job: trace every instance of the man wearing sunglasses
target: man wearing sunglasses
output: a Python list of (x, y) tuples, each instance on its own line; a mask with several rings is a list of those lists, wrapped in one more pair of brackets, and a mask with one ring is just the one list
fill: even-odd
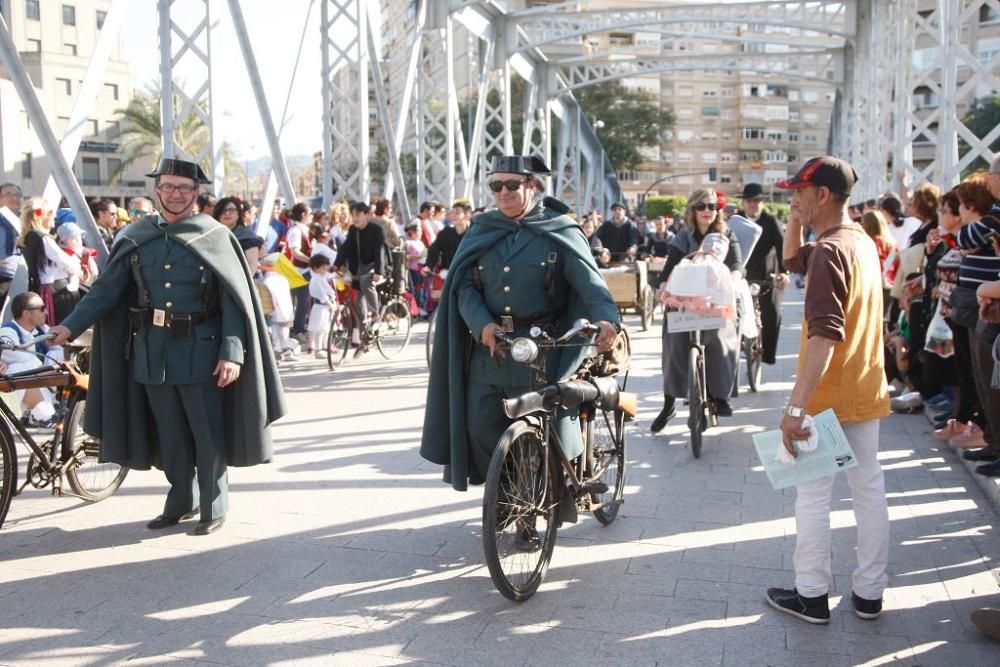
[[(466, 490), (468, 483), (483, 484), (496, 442), (510, 421), (502, 411), (501, 399), (531, 390), (530, 370), (510, 360), (497, 343), (497, 332), (520, 337), (537, 324), (555, 335), (564, 333), (581, 316), (600, 325), (597, 346), (608, 350), (619, 331), (619, 313), (598, 270), (580, 225), (567, 215), (568, 206), (543, 194), (542, 178), (550, 172), (539, 158), (524, 156), (496, 156), (489, 167), (487, 186), (495, 194), (496, 208), (476, 216), (452, 261), (438, 308), (421, 452), (427, 460), (445, 466), (445, 480), (457, 490)], [(577, 369), (584, 353), (581, 348), (566, 348), (549, 356), (547, 368), (552, 381), (564, 378)], [(569, 458), (583, 451), (577, 414), (565, 411), (558, 420), (559, 436)]]
[(101, 275), (68, 318), (50, 330), (59, 345), (95, 324), (85, 431), (101, 439), (101, 459), (141, 470), (154, 465), (163, 469), (170, 486), (162, 513), (147, 524), (151, 530), (168, 528), (200, 512), (196, 535), (207, 535), (222, 527), (228, 507), (227, 466), (250, 466), (271, 460), (270, 424), (284, 413), (283, 394), (259, 300), (236, 237), (211, 217), (194, 211), (200, 185), (210, 183), (198, 164), (165, 158), (152, 174), (162, 213), (142, 218), (119, 232)]
[(131, 199), (129, 203), (129, 213), (130, 221), (133, 222), (141, 218), (154, 213), (154, 209), (152, 201), (146, 197), (138, 196)]

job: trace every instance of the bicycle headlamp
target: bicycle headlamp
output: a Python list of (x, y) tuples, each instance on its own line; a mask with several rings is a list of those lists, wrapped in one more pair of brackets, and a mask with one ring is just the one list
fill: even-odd
[(511, 346), (511, 355), (514, 361), (521, 363), (528, 363), (534, 361), (538, 355), (538, 348), (535, 342), (527, 338), (516, 338)]

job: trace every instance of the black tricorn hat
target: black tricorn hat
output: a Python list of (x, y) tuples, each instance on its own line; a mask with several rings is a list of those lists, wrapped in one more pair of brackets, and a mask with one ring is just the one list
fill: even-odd
[(744, 185), (741, 198), (745, 200), (763, 198), (765, 195), (764, 190), (761, 184), (753, 182), (750, 182)]
[(533, 175), (544, 175), (552, 173), (541, 158), (533, 156), (508, 155), (510, 156), (493, 156), (487, 174), (500, 173), (508, 173), (519, 174), (528, 176)]
[(146, 174), (147, 177), (154, 177), (164, 175), (172, 175), (191, 179), (200, 184), (211, 184), (211, 180), (206, 176), (200, 165), (196, 163), (179, 159), (163, 158), (153, 172)]

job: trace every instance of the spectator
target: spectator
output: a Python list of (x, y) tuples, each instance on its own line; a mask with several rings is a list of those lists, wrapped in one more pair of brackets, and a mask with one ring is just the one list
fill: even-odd
[(214, 195), (210, 193), (203, 193), (198, 195), (196, 202), (196, 211), (203, 214), (212, 215), (217, 203)]
[(388, 247), (393, 248), (398, 248), (401, 244), (401, 239), (399, 233), (391, 216), (391, 203), (387, 200), (381, 197), (377, 197), (372, 200), (371, 204), (373, 215), (369, 221), (379, 226), (382, 230)]
[(266, 294), (267, 298), (262, 297), (262, 307), (266, 302), (270, 302), (270, 311), (267, 315), (272, 344), (280, 361), (292, 361), (298, 358), (298, 344), (290, 338), (290, 330), (295, 315), (291, 293), (287, 279), (274, 269), (281, 253), (272, 253), (263, 257), (259, 263), (262, 274), (258, 289)]
[(646, 237), (644, 253), (649, 256), (659, 258), (664, 258), (668, 255), (669, 245), (674, 235), (668, 231), (665, 220), (663, 216), (656, 216), (653, 220), (653, 232)]
[(410, 291), (417, 300), (421, 316), (426, 315), (426, 296), (424, 286), (424, 266), (427, 255), (427, 248), (420, 239), (420, 224), (412, 220), (405, 228), (405, 253), (410, 282)]
[(28, 270), (28, 290), (38, 294), (46, 306), (47, 322), (50, 326), (57, 324), (72, 310), (78, 300), (67, 290), (70, 278), (79, 279), (82, 272), (80, 263), (71, 259), (57, 244), (52, 235), (55, 214), (41, 197), (32, 197), (26, 204), (22, 212), (21, 223), (21, 235), (17, 241), (22, 250)]
[(910, 237), (908, 245), (912, 246), (924, 243), (930, 230), (936, 228), (938, 224), (937, 216), (941, 193), (939, 187), (926, 182), (918, 187), (908, 201), (907, 210), (909, 216), (920, 221), (920, 226)]
[(312, 250), (311, 257), (321, 254), (326, 256), (332, 263), (336, 256), (336, 251), (330, 246), (330, 234), (327, 228), (321, 224), (314, 222), (310, 228), (310, 234), (312, 241)]
[(310, 258), (309, 267), (311, 275), (309, 289), (312, 305), (308, 320), (308, 329), (310, 337), (310, 351), (315, 353), (316, 358), (326, 358), (326, 344), (332, 319), (332, 314), (337, 304), (337, 295), (330, 282), (329, 274), (331, 262), (328, 256), (323, 254), (317, 254)]
[(887, 259), (895, 249), (895, 239), (889, 232), (885, 218), (879, 210), (871, 209), (862, 214), (860, 222), (865, 231), (875, 244), (880, 263), (884, 287), (889, 288), (889, 282), (885, 275)]
[(243, 203), (237, 197), (224, 197), (216, 202), (211, 216), (228, 228), (236, 238), (245, 255), (251, 274), (256, 273), (261, 251), (264, 241), (255, 233), (254, 229), (244, 223), (243, 210)]
[[(847, 470), (857, 528), (857, 568), (853, 574), (851, 599), (857, 617), (874, 620), (881, 614), (889, 545), (889, 525), (883, 475), (878, 459), (880, 419), (888, 414), (888, 395), (882, 360), (882, 285), (875, 248), (861, 227), (850, 222), (845, 205), (858, 176), (849, 164), (836, 158), (825, 156), (808, 160), (794, 177), (777, 183), (778, 187), (793, 189), (791, 215), (784, 240), (784, 265), (794, 272), (808, 275), (801, 349), (796, 378), (781, 424), (784, 447), (793, 456), (798, 456), (794, 441), (808, 439), (811, 431), (803, 427), (803, 417), (833, 408), (849, 442), (858, 465)], [(797, 485), (795, 511), (797, 541), (794, 554), (795, 584), (794, 589), (768, 588), (766, 601), (776, 609), (816, 625), (830, 622), (828, 592), (832, 581), (830, 507), (833, 475)], [(803, 226), (809, 222), (818, 236), (816, 243), (803, 243)]]
[(264, 247), (268, 254), (280, 251), (284, 245), (288, 227), (281, 218), (281, 207), (279, 202), (275, 201), (272, 208), (272, 216), (265, 237)]
[(129, 210), (130, 220), (133, 222), (145, 216), (154, 214), (155, 210), (152, 202), (149, 198), (138, 196), (140, 197), (133, 197), (129, 202)]
[(349, 209), (349, 205), (345, 202), (338, 202), (333, 205), (331, 212), (331, 226), (330, 231), (332, 244), (338, 250), (346, 240), (351, 224), (351, 218)]
[(95, 260), (96, 252), (83, 246), (83, 231), (75, 222), (69, 222), (60, 226), (55, 232), (60, 246), (69, 257), (80, 264), (80, 273), (71, 273), (66, 286), (66, 295), (60, 297), (58, 292), (54, 297), (56, 312), (55, 319), (59, 322), (69, 314), (79, 301), (81, 284), (89, 286), (98, 276), (98, 268)]
[(587, 239), (591, 249), (592, 254), (598, 266), (604, 268), (609, 265), (611, 256), (609, 251), (605, 249), (600, 239), (596, 234), (597, 228), (597, 214), (592, 211), (584, 220), (582, 224), (582, 229)]
[(436, 237), (436, 231), (431, 219), (434, 212), (434, 202), (428, 201), (423, 201), (420, 206), (418, 216), (413, 220), (419, 223), (421, 231), (421, 241), (429, 248), (433, 243)]
[[(300, 202), (294, 205), (289, 213), (290, 224), (286, 237), (285, 254), (292, 262), (296, 269), (307, 282), (310, 278), (308, 266), (312, 251), (312, 243), (309, 231), (309, 226), (312, 220), (312, 210), (307, 204)], [(291, 333), (298, 338), (300, 342), (309, 343), (306, 328), (306, 322), (309, 310), (309, 297), (308, 284), (295, 288), (291, 290), (295, 304), (295, 316)]]
[[(19, 263), (19, 255), (17, 249), (18, 228), (5, 215), (0, 215), (0, 313), (3, 310)], [(23, 196), (20, 186), (10, 182), (0, 185), (0, 207), (6, 207), (15, 220), (20, 213), (22, 206)]]
[(922, 224), (920, 220), (914, 217), (907, 217), (902, 214), (902, 202), (894, 193), (888, 193), (878, 202), (878, 207), (889, 223), (889, 231), (896, 242), (897, 252), (909, 247), (909, 238)]
[[(12, 299), (11, 310), (13, 319), (0, 325), (0, 337), (22, 345), (47, 332), (46, 319), (46, 307), (40, 296), (35, 292), (29, 291), (17, 295)], [(52, 428), (55, 424), (55, 413), (52, 390), (48, 388), (32, 388), (24, 390), (18, 390), (13, 393), (27, 414), (25, 421), (30, 426)], [(29, 350), (4, 350), (0, 355), (0, 360), (7, 365), (6, 373), (15, 373), (35, 369), (45, 365), (51, 365), (52, 360), (61, 361), (63, 357), (62, 348), (41, 342)]]
[(611, 207), (612, 218), (599, 227), (596, 234), (603, 246), (610, 252), (612, 261), (631, 261), (635, 259), (641, 239), (638, 229), (627, 219), (625, 205), (616, 201)]
[[(117, 206), (111, 199), (95, 199), (90, 204), (91, 212), (95, 220), (102, 241), (109, 250), (113, 244), (115, 234), (119, 228), (117, 214)], [(96, 245), (97, 239), (88, 239), (87, 245)]]

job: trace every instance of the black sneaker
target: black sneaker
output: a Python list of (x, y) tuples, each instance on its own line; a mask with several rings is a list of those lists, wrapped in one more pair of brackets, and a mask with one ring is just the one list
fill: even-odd
[(972, 450), (970, 449), (963, 451), (962, 456), (964, 460), (975, 462), (991, 462), (996, 460), (996, 456), (991, 448), (988, 447), (984, 448)]
[(714, 399), (715, 405), (715, 412), (718, 417), (729, 417), (733, 416), (733, 410), (727, 401), (722, 399)]
[(830, 616), (828, 598), (827, 594), (815, 597), (806, 597), (799, 595), (795, 589), (769, 588), (766, 593), (766, 600), (771, 607), (813, 624), (829, 624)]
[(880, 616), (882, 609), (882, 598), (871, 600), (860, 597), (852, 591), (852, 600), (855, 612), (858, 617), (867, 620), (872, 620), (876, 619)]
[(677, 414), (674, 406), (675, 401), (672, 397), (665, 400), (663, 409), (653, 421), (651, 425), (650, 430), (655, 433), (663, 430), (671, 419)]

